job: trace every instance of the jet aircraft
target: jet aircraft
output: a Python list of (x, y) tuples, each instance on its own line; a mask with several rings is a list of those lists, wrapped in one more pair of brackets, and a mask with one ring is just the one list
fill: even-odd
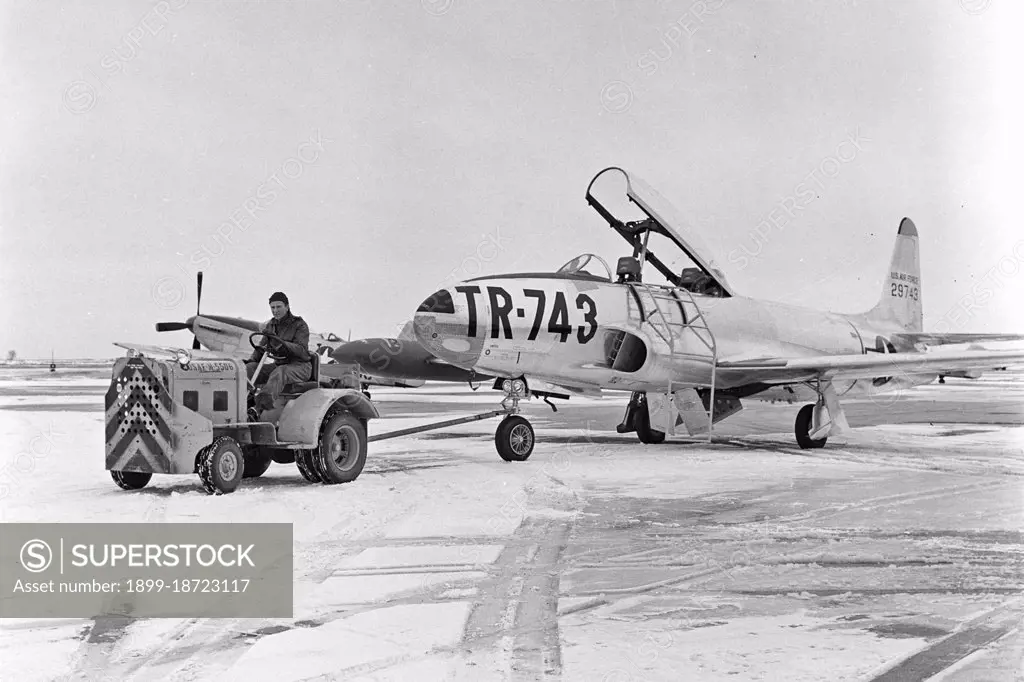
[[(636, 432), (642, 443), (658, 443), (682, 424), (688, 434), (710, 437), (714, 424), (742, 409), (742, 399), (808, 401), (796, 414), (794, 432), (800, 448), (822, 448), (829, 437), (849, 432), (842, 402), (846, 397), (897, 392), (933, 382), (938, 376), (966, 376), (1024, 361), (1024, 351), (955, 350), (932, 347), (981, 341), (1020, 341), (1024, 334), (924, 333), (917, 226), (907, 217), (900, 222), (878, 304), (860, 314), (837, 314), (745, 296), (735, 289), (673, 207), (638, 176), (614, 166), (600, 171), (591, 181), (584, 198), (632, 248), (632, 255), (619, 258), (614, 276), (605, 260), (587, 252), (552, 273), (534, 272), (474, 277), (433, 293), (414, 314), (414, 332), (421, 345), (438, 358), (456, 367), (492, 376), (508, 397), (598, 395), (607, 390), (631, 394), (618, 433)], [(509, 413), (496, 438), (518, 428), (519, 446), (514, 459), (527, 459), (534, 445), (534, 430), (523, 417)], [(597, 199), (594, 188), (617, 181), (623, 184), (610, 201)], [(673, 254), (685, 256), (695, 267), (670, 267)]]

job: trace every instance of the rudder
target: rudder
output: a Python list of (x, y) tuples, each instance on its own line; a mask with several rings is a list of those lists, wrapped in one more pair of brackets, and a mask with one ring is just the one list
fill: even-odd
[(884, 279), (880, 300), (867, 314), (868, 319), (874, 322), (895, 324), (904, 331), (911, 332), (923, 331), (923, 316), (919, 250), (917, 229), (911, 218), (905, 217), (900, 223), (887, 277)]

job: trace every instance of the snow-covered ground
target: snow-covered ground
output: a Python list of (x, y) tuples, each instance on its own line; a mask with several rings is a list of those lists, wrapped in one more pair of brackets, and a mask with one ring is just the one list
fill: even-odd
[[(978, 381), (951, 379), (902, 395), (895, 406), (862, 401), (850, 407), (855, 434), (818, 450), (799, 450), (791, 432), (797, 406), (747, 403), (747, 410), (718, 425), (712, 445), (681, 438), (653, 447), (614, 432), (625, 397), (560, 401), (557, 414), (541, 402), (524, 408), (537, 430), (538, 445), (527, 463), (505, 463), (493, 451), (494, 419), (370, 444), (368, 465), (359, 480), (343, 486), (309, 485), (292, 465), (276, 465), (229, 496), (207, 496), (195, 476), (155, 477), (149, 487), (129, 494), (115, 486), (103, 466), (103, 375), (53, 376), (42, 369), (16, 376), (0, 371), (0, 521), (7, 522), (281, 522), (294, 523), (294, 618), (284, 619), (7, 620), (0, 623), (0, 677), (4, 680), (535, 680), (727, 680), (1014, 679), (1022, 675), (1020, 638), (1024, 508), (1024, 377), (1018, 372), (998, 372)], [(371, 434), (493, 409), (491, 390), (430, 384), (420, 389), (374, 389), (383, 418), (371, 423)]]

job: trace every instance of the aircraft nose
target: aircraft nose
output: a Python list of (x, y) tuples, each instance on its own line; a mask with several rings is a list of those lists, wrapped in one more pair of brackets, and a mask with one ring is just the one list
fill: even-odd
[(456, 366), (468, 369), (472, 369), (480, 357), (483, 347), (483, 338), (477, 335), (475, 308), (457, 300), (448, 289), (440, 289), (422, 302), (413, 317), (414, 332), (417, 340), (423, 347), (437, 357)]

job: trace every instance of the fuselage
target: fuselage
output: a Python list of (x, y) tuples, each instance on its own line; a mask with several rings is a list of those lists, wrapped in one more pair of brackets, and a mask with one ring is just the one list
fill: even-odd
[[(757, 384), (757, 379), (732, 372), (726, 377), (713, 371), (714, 360), (860, 354), (881, 349), (886, 334), (895, 330), (868, 324), (860, 316), (839, 314), (739, 296), (719, 297), (692, 294), (686, 290), (632, 283), (613, 283), (597, 276), (575, 275), (515, 275), (473, 279), (440, 291), (425, 301), (414, 317), (415, 334), (421, 345), (439, 358), (458, 367), (500, 377), (532, 377), (557, 384), (627, 391), (665, 391), (668, 385), (678, 387), (715, 385), (716, 389), (734, 389)], [(848, 382), (840, 391), (844, 392), (858, 382)]]
[(248, 338), (253, 333), (259, 331), (260, 326), (259, 322), (242, 318), (214, 315), (201, 315), (190, 317), (185, 323), (203, 346), (211, 350), (228, 353), (250, 354), (253, 350)]

